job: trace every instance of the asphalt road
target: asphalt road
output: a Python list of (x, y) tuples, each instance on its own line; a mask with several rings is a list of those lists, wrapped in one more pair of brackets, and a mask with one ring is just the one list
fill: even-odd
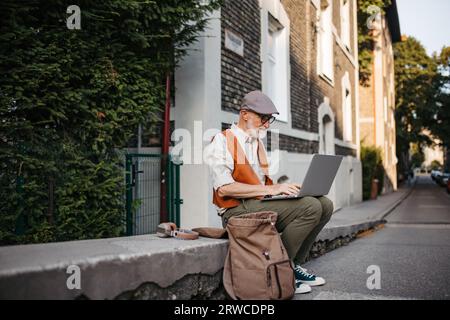
[[(444, 188), (439, 187), (427, 176), (419, 176), (418, 183), (412, 192), (387, 218), (388, 223), (378, 231), (369, 234), (352, 242), (347, 246), (335, 250), (304, 265), (309, 270), (326, 279), (327, 284), (321, 287), (313, 287), (312, 293), (294, 296), (297, 299), (450, 299), (450, 196), (446, 193)], [(368, 281), (371, 289), (366, 285)]]

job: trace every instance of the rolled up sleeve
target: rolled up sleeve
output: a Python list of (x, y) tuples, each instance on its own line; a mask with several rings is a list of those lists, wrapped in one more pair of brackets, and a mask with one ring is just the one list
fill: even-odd
[(211, 173), (214, 190), (216, 190), (224, 185), (230, 184), (235, 182), (232, 176), (232, 174), (234, 167), (233, 160), (227, 149), (226, 144), (225, 138), (221, 132), (215, 136), (213, 140), (205, 149), (205, 161), (208, 165)]

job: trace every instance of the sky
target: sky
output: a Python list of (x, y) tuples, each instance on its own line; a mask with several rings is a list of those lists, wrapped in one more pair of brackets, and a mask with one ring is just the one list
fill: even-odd
[(397, 0), (397, 4), (399, 16), (401, 33), (404, 35), (413, 36), (421, 42), (426, 49), (429, 56), (435, 51), (439, 53), (444, 45), (450, 46), (450, 0)]

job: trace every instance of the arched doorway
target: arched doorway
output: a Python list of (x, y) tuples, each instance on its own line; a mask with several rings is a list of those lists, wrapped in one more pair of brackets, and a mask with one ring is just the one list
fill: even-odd
[[(329, 104), (329, 99), (325, 97), (324, 101), (319, 107), (318, 111), (319, 133), (319, 154), (335, 155), (335, 141), (334, 143), (335, 135), (335, 119), (334, 114)], [(333, 201), (336, 210), (338, 208), (337, 204), (336, 197), (335, 185), (333, 184), (328, 195), (327, 195), (329, 199)]]
[(324, 154), (335, 155), (335, 149), (334, 140), (335, 136), (334, 129), (335, 131), (334, 118), (334, 113), (329, 105), (329, 101), (326, 97), (324, 101), (319, 107), (318, 112), (319, 120), (318, 118), (319, 126), (319, 153)]
[(334, 154), (334, 140), (333, 125), (331, 117), (327, 114), (322, 118), (322, 122), (321, 124), (323, 129), (322, 132), (321, 137), (321, 141), (322, 149), (320, 153), (329, 155)]

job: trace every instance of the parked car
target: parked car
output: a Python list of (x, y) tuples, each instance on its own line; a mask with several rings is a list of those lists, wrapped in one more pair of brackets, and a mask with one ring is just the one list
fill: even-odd
[(450, 173), (448, 176), (444, 176), (442, 179), (442, 184), (445, 188), (447, 186), (448, 182), (450, 179)]
[(436, 178), (437, 176), (442, 174), (442, 172), (438, 170), (432, 170), (431, 173), (431, 177), (433, 181), (436, 181)]
[(441, 173), (443, 174), (436, 176), (436, 180), (435, 180), (437, 184), (443, 187), (446, 187), (448, 180), (450, 177), (450, 173), (448, 172), (444, 173)]
[(449, 193), (450, 195), (450, 179), (448, 179), (446, 189), (447, 189), (447, 193)]

